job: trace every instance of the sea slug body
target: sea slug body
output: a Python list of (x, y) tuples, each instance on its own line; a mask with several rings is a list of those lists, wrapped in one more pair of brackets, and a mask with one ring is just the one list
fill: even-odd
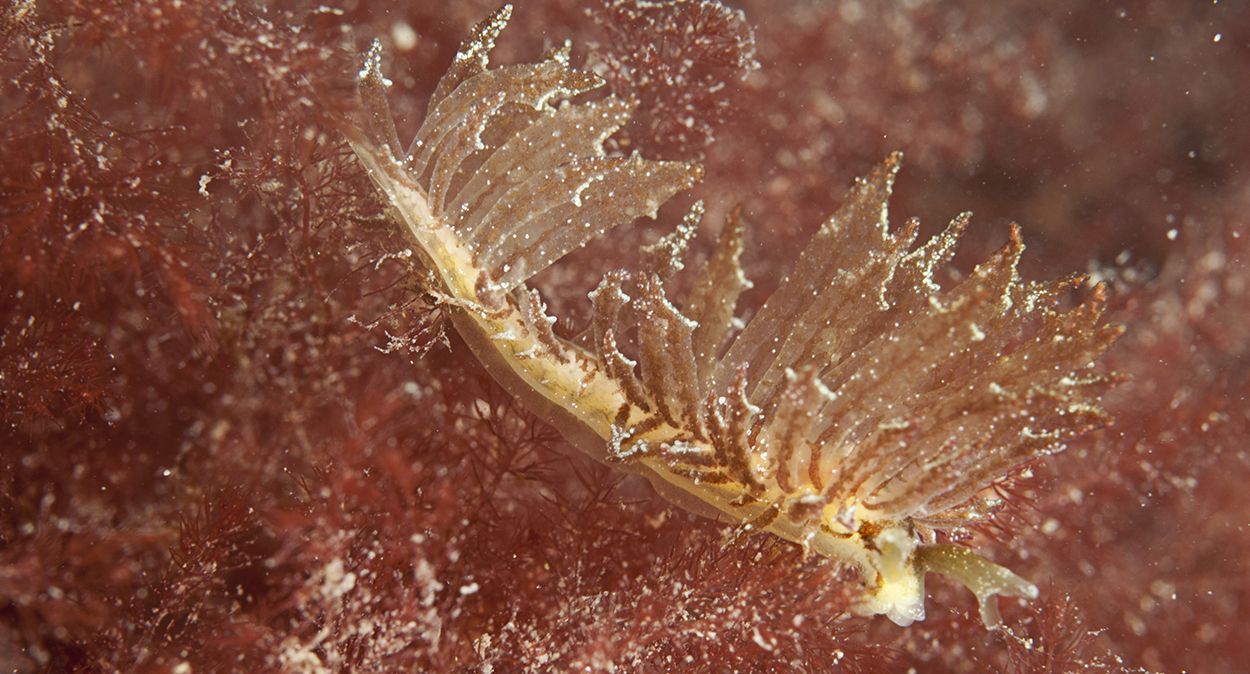
[(1105, 293), (1097, 287), (1076, 307), (1064, 310), (1062, 298), (1085, 281), (1078, 277), (1043, 283), (1022, 281), (1015, 270), (1024, 247), (1014, 227), (1006, 245), (961, 281), (943, 289), (934, 274), (949, 261), (969, 218), (961, 214), (938, 236), (916, 247), (917, 223), (890, 230), (886, 207), (901, 156), (893, 155), (852, 187), (843, 205), (818, 231), (772, 296), (740, 330), (734, 311), (740, 294), (750, 286), (739, 265), (745, 231), (733, 216), (682, 302), (667, 293), (703, 213), (699, 203), (675, 232), (644, 251), (642, 269), (610, 271), (593, 294), (593, 334), (583, 343), (556, 335), (542, 299), (525, 281), (568, 253), (617, 226), (647, 214), (703, 177), (697, 164), (607, 155), (602, 143), (630, 117), (630, 104), (610, 97), (582, 103), (571, 100), (601, 85), (599, 77), (571, 68), (566, 46), (537, 63), (488, 68), (488, 55), (512, 10), (506, 6), (476, 27), (432, 96), (426, 117), (409, 149), (401, 148), (387, 105), (377, 44), (359, 74), (366, 119), (345, 129), (353, 149), (399, 217), (430, 277), (428, 290), (442, 300), (459, 335), (500, 384), (586, 454), (644, 476), (677, 505), (772, 534), (859, 570), (865, 591), (859, 609), (905, 625), (924, 618), (924, 574), (933, 570), (957, 580), (976, 594), (986, 626), (998, 624), (994, 595), (1034, 598), (1037, 587), (963, 546), (938, 542), (938, 531), (976, 523), (994, 511), (986, 488), (1034, 459), (1061, 451), (1074, 436), (1107, 423), (1098, 398), (1115, 379), (1095, 365), (1120, 329), (1100, 323)]

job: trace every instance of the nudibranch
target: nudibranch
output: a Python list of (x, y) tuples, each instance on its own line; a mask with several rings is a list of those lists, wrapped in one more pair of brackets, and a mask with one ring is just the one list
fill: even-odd
[(964, 278), (941, 287), (934, 274), (949, 261), (969, 218), (961, 214), (941, 234), (916, 247), (917, 222), (890, 230), (886, 206), (901, 157), (893, 155), (853, 186), (840, 209), (820, 227), (788, 276), (744, 326), (734, 315), (739, 296), (750, 285), (742, 271), (743, 225), (732, 216), (680, 304), (667, 291), (703, 214), (698, 202), (677, 230), (643, 251), (640, 269), (609, 271), (592, 295), (594, 322), (585, 340), (557, 336), (543, 300), (526, 279), (615, 226), (648, 214), (702, 178), (698, 164), (609, 155), (602, 145), (631, 115), (631, 103), (610, 97), (573, 101), (602, 83), (598, 76), (571, 68), (567, 43), (537, 63), (488, 68), (488, 55), (512, 11), (507, 5), (476, 27), (435, 89), (415, 140), (403, 149), (388, 107), (379, 45), (375, 43), (359, 76), (364, 118), (345, 129), (351, 146), (403, 225), (428, 276), (424, 286), (441, 301), (466, 346), (508, 392), (594, 458), (646, 477), (662, 495), (684, 508), (766, 532), (859, 570), (864, 589), (858, 609), (905, 625), (924, 618), (924, 577), (931, 570), (955, 579), (976, 594), (986, 626), (998, 625), (994, 595), (1034, 598), (1037, 587), (961, 545), (937, 542), (941, 531), (982, 521), (995, 509), (992, 485), (1031, 461), (1061, 451), (1073, 437), (1107, 422), (1098, 400), (1114, 378), (1095, 363), (1120, 331), (1100, 322), (1105, 292), (1096, 286), (1074, 307), (1063, 302), (1085, 278), (1024, 282), (1016, 272), (1023, 245), (1014, 227), (1008, 243)]

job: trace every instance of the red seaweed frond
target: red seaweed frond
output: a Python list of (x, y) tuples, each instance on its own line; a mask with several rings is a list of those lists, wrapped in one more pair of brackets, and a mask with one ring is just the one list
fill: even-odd
[(733, 111), (732, 88), (760, 65), (756, 61), (754, 32), (741, 10), (732, 10), (717, 2), (706, 0), (683, 0), (661, 3), (632, 0), (605, 0), (587, 11), (607, 34), (604, 43), (593, 48), (591, 66), (604, 76), (613, 95), (639, 100), (639, 107), (627, 132), (633, 142), (672, 157), (696, 154), (713, 141), (716, 129)]

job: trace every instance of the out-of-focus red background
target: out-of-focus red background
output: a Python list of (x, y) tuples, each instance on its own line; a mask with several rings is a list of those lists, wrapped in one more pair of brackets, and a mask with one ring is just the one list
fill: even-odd
[(1250, 658), (1243, 608), (1250, 604), (1250, 472), (1245, 451), (1250, 364), (1250, 171), (1250, 6), (1236, 2), (903, 2), (760, 0), (720, 4), (525, 0), (496, 50), (497, 62), (528, 60), (570, 38), (575, 61), (604, 74), (611, 92), (639, 99), (638, 117), (612, 142), (615, 150), (706, 160), (706, 182), (659, 213), (575, 254), (537, 279), (567, 334), (585, 324), (585, 292), (630, 249), (672, 226), (693, 197), (707, 200), (711, 231), (739, 203), (749, 224), (747, 307), (757, 307), (854, 178), (896, 148), (908, 157), (891, 210), (895, 223), (915, 214), (932, 233), (961, 210), (977, 214), (955, 266), (966, 271), (1022, 223), (1030, 278), (1086, 270), (1113, 288), (1113, 319), (1129, 328), (1107, 361), (1130, 378), (1107, 401), (1117, 423), (1002, 485), (1012, 507), (1005, 519), (976, 533), (976, 545), (1042, 587), (1040, 601), (1004, 607), (1009, 630), (986, 632), (969, 593), (933, 578), (927, 621), (906, 629), (845, 614), (854, 583), (827, 564), (763, 537), (725, 545), (725, 527), (673, 509), (640, 485), (574, 454), (491, 383), (415, 286), (402, 240), (334, 126), (356, 107), (353, 80), (368, 41), (380, 36), (402, 135), (415, 131), (429, 94), (471, 25), (496, 7), (487, 1), (253, 2), (53, 0), (9, 3), (0, 13), (0, 665), (7, 671), (205, 672), (210, 671), (780, 671), (921, 672), (1234, 671)]

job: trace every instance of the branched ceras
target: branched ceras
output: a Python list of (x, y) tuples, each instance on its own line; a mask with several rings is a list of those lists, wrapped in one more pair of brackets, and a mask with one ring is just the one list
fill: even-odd
[(543, 301), (525, 280), (595, 237), (645, 214), (702, 178), (699, 165), (605, 154), (602, 143), (630, 117), (630, 104), (613, 98), (577, 103), (569, 100), (600, 85), (599, 77), (570, 68), (567, 45), (534, 64), (488, 68), (488, 54), (512, 12), (507, 6), (477, 26), (438, 85), (416, 138), (406, 150), (400, 145), (386, 101), (379, 46), (371, 51), (359, 78), (367, 119), (346, 129), (351, 146), (399, 215), (462, 339), (507, 390), (589, 455), (643, 475), (664, 495), (684, 507), (777, 535), (809, 551), (859, 568), (865, 590), (859, 608), (905, 625), (924, 617), (924, 574), (934, 570), (960, 581), (976, 594), (987, 626), (998, 624), (993, 595), (1036, 597), (1035, 586), (961, 545), (935, 543), (937, 530), (976, 523), (993, 510), (988, 487), (1031, 460), (1063, 450), (1072, 437), (1106, 423), (1097, 399), (1114, 378), (1094, 366), (1120, 329), (1099, 323), (1105, 295), (1098, 286), (1076, 308), (1062, 309), (1062, 298), (1085, 281), (1082, 277), (1039, 283), (1020, 280), (1016, 267), (1024, 246), (1014, 227), (1007, 244), (964, 279), (943, 289), (933, 277), (950, 259), (969, 218), (962, 214), (934, 239), (916, 247), (917, 222), (890, 230), (886, 206), (901, 156), (893, 155), (853, 186), (841, 208), (821, 227), (776, 291), (740, 331), (734, 312), (740, 293), (750, 286), (739, 265), (744, 227), (732, 216), (683, 303), (674, 302), (666, 290), (703, 215), (698, 203), (677, 231), (644, 251), (641, 269), (608, 273), (593, 294), (593, 336), (574, 342), (554, 334)]

